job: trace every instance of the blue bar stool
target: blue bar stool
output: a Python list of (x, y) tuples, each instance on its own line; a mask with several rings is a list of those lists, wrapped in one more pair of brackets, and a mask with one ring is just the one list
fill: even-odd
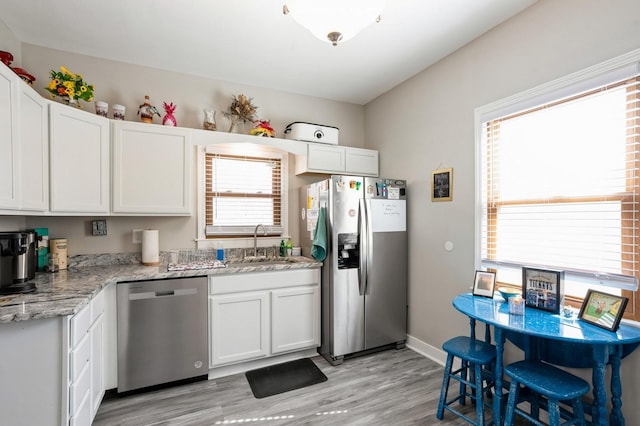
[[(484, 397), (485, 393), (489, 393), (491, 388), (494, 384), (496, 349), (494, 345), (478, 340), (472, 337), (458, 336), (445, 342), (442, 347), (447, 354), (447, 358), (436, 418), (442, 421), (445, 409), (451, 412), (476, 426), (485, 426), (485, 406), (491, 408), (491, 404), (485, 401)], [(470, 397), (475, 401), (476, 409), (476, 417), (475, 421), (452, 406), (456, 402), (464, 406), (466, 397)], [(450, 379), (460, 382), (460, 390), (454, 398), (447, 401)], [(461, 367), (453, 372), (453, 363), (455, 356), (461, 360)]]
[[(511, 379), (504, 426), (509, 426), (513, 424), (514, 414), (518, 414), (539, 426), (546, 426), (538, 419), (538, 414), (541, 396), (545, 397), (549, 419), (549, 426), (559, 426), (561, 417), (569, 420), (561, 425), (585, 425), (584, 412), (581, 397), (589, 391), (590, 387), (588, 382), (570, 373), (546, 363), (534, 361), (521, 361), (507, 365), (504, 369), (505, 374)], [(531, 390), (534, 394), (531, 400), (531, 413), (527, 413), (517, 406), (521, 401), (518, 397), (521, 385)], [(574, 411), (570, 415), (563, 409), (561, 413), (559, 401), (570, 403)]]

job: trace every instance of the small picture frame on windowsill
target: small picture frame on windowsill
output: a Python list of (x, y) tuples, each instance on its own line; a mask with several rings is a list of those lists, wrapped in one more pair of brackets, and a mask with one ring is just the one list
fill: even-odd
[(587, 322), (610, 331), (615, 332), (618, 328), (629, 299), (625, 297), (606, 293), (590, 289), (585, 297), (578, 316), (580, 320)]
[(495, 286), (496, 276), (495, 272), (481, 271), (476, 271), (473, 289), (473, 296), (481, 296), (491, 298), (493, 297)]
[(556, 314), (560, 312), (561, 298), (561, 288), (564, 275), (563, 271), (523, 267), (522, 270), (522, 293), (526, 306), (547, 311)]

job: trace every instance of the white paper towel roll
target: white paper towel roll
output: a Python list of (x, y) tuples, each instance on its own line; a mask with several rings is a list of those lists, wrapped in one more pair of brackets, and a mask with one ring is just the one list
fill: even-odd
[(146, 265), (151, 266), (159, 265), (159, 231), (157, 230), (148, 229), (142, 231), (142, 264)]

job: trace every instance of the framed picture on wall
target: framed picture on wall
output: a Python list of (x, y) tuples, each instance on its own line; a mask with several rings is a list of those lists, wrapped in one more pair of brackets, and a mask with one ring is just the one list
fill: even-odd
[(453, 179), (453, 168), (447, 168), (445, 169), (440, 169), (432, 171), (432, 201), (452, 201)]
[(614, 332), (618, 329), (624, 311), (628, 302), (628, 298), (601, 292), (590, 289), (585, 297), (578, 316), (582, 320), (587, 322)]
[(494, 293), (495, 286), (496, 276), (495, 272), (480, 271), (476, 271), (473, 289), (473, 295), (482, 296), (492, 298)]
[(561, 290), (562, 280), (564, 275), (563, 271), (539, 269), (536, 268), (522, 267), (522, 291), (526, 306), (551, 312), (557, 314), (559, 313), (561, 301)]

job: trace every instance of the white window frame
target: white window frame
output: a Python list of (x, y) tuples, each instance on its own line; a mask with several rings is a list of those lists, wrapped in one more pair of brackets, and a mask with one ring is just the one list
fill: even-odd
[[(523, 110), (604, 85), (614, 79), (622, 79), (639, 70), (640, 64), (640, 48), (624, 55), (520, 93), (477, 108), (474, 112), (475, 160), (476, 170), (475, 179), (475, 269), (479, 270), (498, 266), (507, 271), (513, 270), (512, 277), (518, 277), (521, 265), (500, 264), (496, 262), (482, 262), (481, 234), (482, 230), (482, 190), (481, 186), (482, 178), (481, 156), (482, 132), (482, 123), (515, 112)], [(624, 276), (616, 276), (605, 274), (599, 277), (567, 273), (564, 278), (584, 282), (589, 284), (611, 286), (631, 290), (637, 289), (637, 280), (630, 280)], [(510, 278), (509, 282), (519, 283), (517, 282)]]
[[(224, 248), (244, 248), (253, 247), (253, 235), (248, 235), (244, 237), (220, 238), (207, 238), (205, 230), (206, 226), (205, 168), (206, 164), (206, 152), (230, 155), (245, 155), (257, 157), (267, 157), (275, 154), (281, 156), (281, 221), (283, 233), (277, 236), (260, 238), (261, 245), (269, 244), (276, 245), (283, 239), (287, 239), (290, 235), (288, 215), (289, 205), (288, 177), (289, 173), (288, 162), (288, 152), (261, 145), (238, 143), (236, 144), (221, 144), (201, 146), (197, 146), (197, 236), (196, 243), (198, 249), (215, 248), (218, 242), (223, 242)], [(247, 227), (246, 232), (253, 234), (254, 227)]]

